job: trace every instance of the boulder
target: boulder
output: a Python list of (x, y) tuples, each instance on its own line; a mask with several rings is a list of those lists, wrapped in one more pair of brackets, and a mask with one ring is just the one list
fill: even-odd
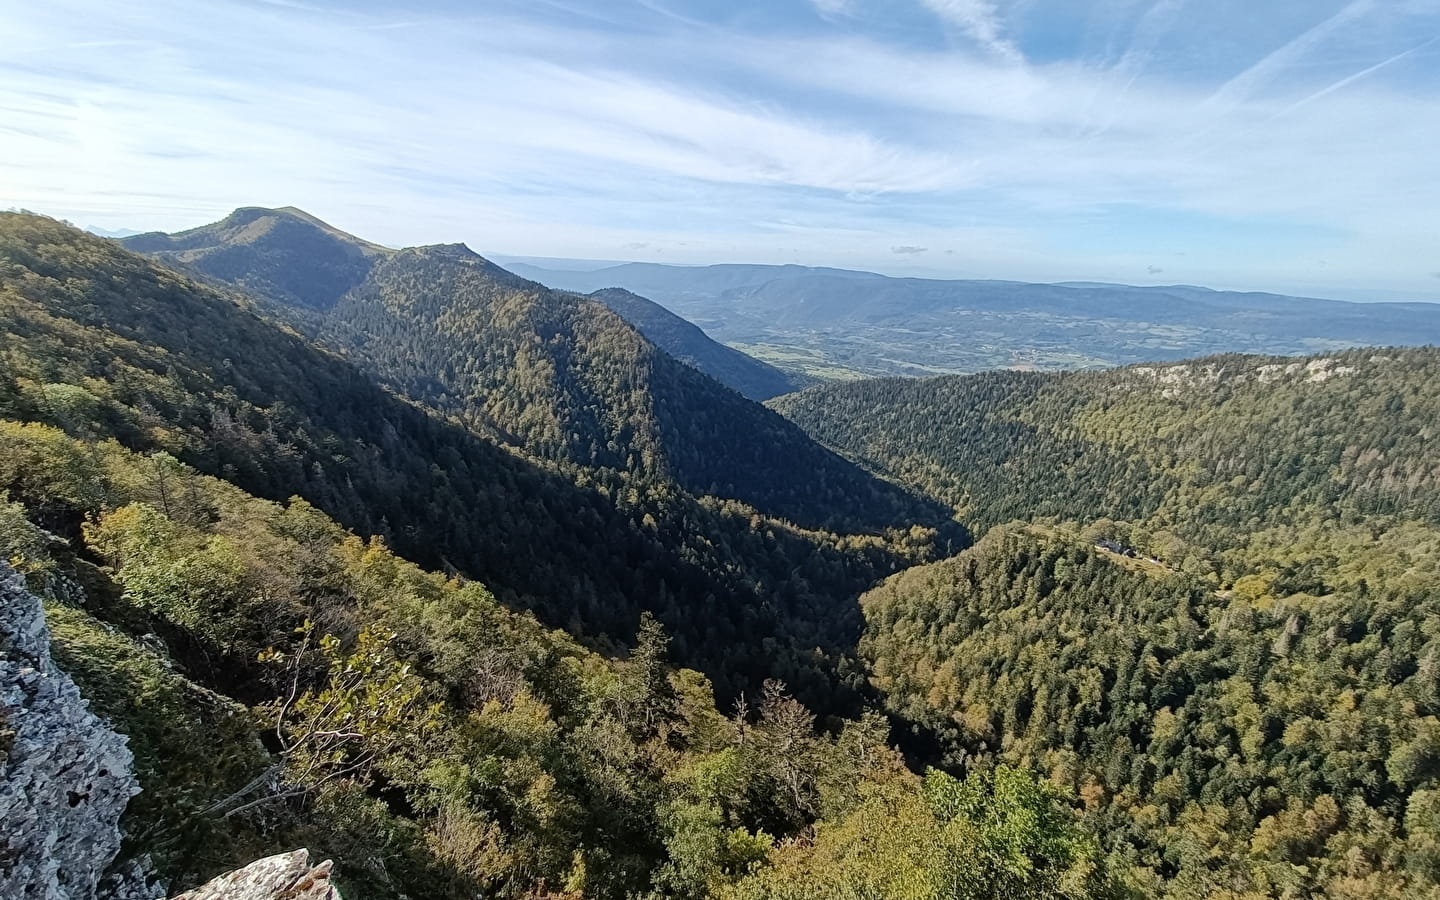
[(341, 900), (339, 892), (329, 881), (332, 863), (328, 860), (312, 867), (307, 849), (293, 851), (265, 858), (214, 879), (197, 889), (179, 895), (173, 900)]

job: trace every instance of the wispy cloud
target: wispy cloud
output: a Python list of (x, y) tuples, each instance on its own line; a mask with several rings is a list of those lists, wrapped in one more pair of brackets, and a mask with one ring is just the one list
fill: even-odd
[(848, 15), (854, 11), (856, 0), (811, 0), (813, 7), (823, 18), (834, 18)]
[(1004, 35), (1004, 28), (996, 5), (988, 0), (919, 0), (922, 4), (944, 21), (961, 29), (980, 46), (997, 56), (1007, 60), (1019, 61), (1024, 58), (1016, 44)]
[(1269, 53), (1237, 75), (1224, 83), (1208, 100), (1208, 104), (1223, 109), (1232, 108), (1250, 97), (1265, 84), (1279, 77), (1289, 68), (1294, 66), (1328, 40), (1376, 9), (1376, 0), (1351, 0), (1344, 7)]
[[(606, 6), (604, 15), (581, 15), (562, 5), (496, 0), (473, 12), (420, 5), (397, 17), (303, 4), (153, 0), (145, 5), (58, 0), (16, 8), (0, 70), (0, 204), (34, 207), (107, 228), (192, 226), (242, 204), (297, 204), (387, 244), (463, 239), (496, 251), (614, 258), (621, 251), (698, 262), (746, 259), (917, 269), (926, 264), (965, 274), (1046, 278), (1123, 278), (1162, 258), (1173, 279), (1294, 289), (1327, 258), (1327, 280), (1435, 293), (1433, 148), (1440, 140), (1436, 45), (1414, 42), (1440, 25), (1434, 0), (1290, 12), (1241, 27), (1211, 6), (1174, 0), (1097, 2), (1089, 13), (1093, 43), (1035, 24), (1075, 10), (1068, 0), (838, 4), (709, 6), (684, 0)], [(936, 15), (951, 27), (955, 41), (936, 36)]]
[(1284, 116), (1353, 84), (1426, 49), (1435, 44), (1440, 38), (1431, 38), (1416, 46), (1384, 59), (1336, 81), (1290, 105), (1276, 115)]

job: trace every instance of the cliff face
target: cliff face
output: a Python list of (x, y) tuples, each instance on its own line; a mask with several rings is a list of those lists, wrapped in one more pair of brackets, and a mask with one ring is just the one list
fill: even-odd
[(101, 878), (121, 847), (119, 820), (130, 797), (139, 792), (125, 739), (90, 711), (73, 681), (54, 666), (50, 654), (50, 639), (40, 600), (27, 590), (22, 579), (0, 561), (0, 823), (0, 896), (17, 900), (88, 900), (99, 896)]

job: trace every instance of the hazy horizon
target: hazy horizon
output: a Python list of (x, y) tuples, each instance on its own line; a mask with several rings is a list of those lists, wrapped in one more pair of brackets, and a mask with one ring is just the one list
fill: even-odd
[[(783, 265), (787, 264), (749, 263), (739, 260), (687, 263), (645, 260), (589, 259), (581, 258), (536, 256), (477, 250), (482, 256), (504, 267), (512, 263), (521, 263), (555, 271), (595, 271), (638, 263), (695, 268), (732, 265)], [(1223, 286), (1175, 281), (1146, 283), (1115, 281), (1094, 281), (1098, 283), (1160, 288), (1171, 286), (1199, 287), (1217, 291), (1251, 293), (1272, 293), (1304, 299), (1336, 300), (1348, 302), (1421, 303), (1440, 303), (1440, 298), (1412, 297), (1399, 292), (1394, 297), (1383, 291), (1356, 292), (1354, 296), (1344, 296), (1347, 292), (1341, 291), (1329, 296), (1234, 286)], [(793, 263), (808, 268), (848, 268), (852, 271), (868, 272), (890, 278), (914, 278), (940, 280), (1014, 281), (1028, 283), (1065, 285), (1092, 281), (1085, 279), (1063, 279), (1029, 282), (1025, 279), (994, 278), (927, 271), (923, 269), (911, 271), (883, 271), (873, 268), (858, 269), (850, 267)]]
[[(714, 266), (779, 265), (797, 265), (808, 268), (834, 268), (871, 273), (889, 278), (912, 278), (946, 280), (1004, 281), (1041, 284), (1098, 283), (1160, 288), (1171, 286), (1201, 287), (1217, 291), (1248, 293), (1271, 293), (1306, 299), (1367, 303), (1440, 303), (1440, 297), (1411, 296), (1405, 293), (1374, 290), (1337, 291), (1327, 294), (1256, 288), (1248, 286), (1170, 281), (1135, 282), (1061, 278), (1046, 281), (984, 276), (972, 276), (923, 268), (887, 269), (880, 267), (860, 268), (800, 262), (788, 263), (763, 263), (741, 260), (721, 260), (713, 262), (685, 262), (631, 259), (604, 259), (516, 254), (471, 247), (475, 252), (504, 267), (516, 262), (554, 271), (594, 271), (634, 264), (648, 264), (694, 268)], [(121, 227), (113, 230), (91, 225), (80, 225), (86, 230), (103, 237), (120, 238), (141, 234), (146, 230)]]

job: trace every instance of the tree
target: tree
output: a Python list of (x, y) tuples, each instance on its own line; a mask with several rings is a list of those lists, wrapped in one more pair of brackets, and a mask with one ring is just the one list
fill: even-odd
[(819, 823), (812, 842), (788, 841), (771, 852), (768, 865), (719, 894), (726, 900), (1043, 900), (1092, 900), (1110, 895), (1114, 890), (1098, 859), (1096, 850), (1056, 791), (1021, 771), (1002, 767), (991, 773), (975, 772), (962, 782), (932, 769), (922, 783), (899, 781), (870, 783), (859, 806), (841, 821)]
[(643, 739), (656, 735), (662, 727), (675, 722), (679, 709), (679, 698), (670, 681), (668, 650), (670, 639), (661, 623), (647, 611), (642, 613), (635, 646), (621, 671), (620, 684), (617, 698), (619, 718), (637, 738)]
[[(301, 690), (313, 623), (304, 623), (300, 648), (291, 654), (272, 649), (261, 656), (264, 663), (287, 663), (292, 674), (288, 696), (272, 705), (275, 734), (281, 748), (278, 765), (251, 784), (214, 805), (208, 812), (231, 817), (262, 804), (315, 794), (334, 782), (345, 782), (365, 789), (378, 771), (397, 784), (418, 784), (417, 761), (424, 758), (419, 749), (443, 727), (442, 704), (428, 701), (429, 687), (391, 648), (392, 635), (363, 630), (348, 651), (334, 635), (323, 635), (317, 645), (326, 667), (326, 679), (316, 688)], [(246, 796), (263, 789), (260, 797), (240, 804)]]

